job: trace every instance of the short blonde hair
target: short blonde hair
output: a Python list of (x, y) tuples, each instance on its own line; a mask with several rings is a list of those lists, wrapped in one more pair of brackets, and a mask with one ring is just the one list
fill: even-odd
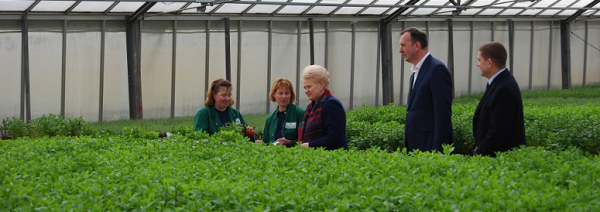
[[(206, 94), (206, 98), (204, 102), (205, 106), (214, 106), (215, 102), (213, 95), (214, 94), (218, 93), (221, 88), (225, 88), (228, 89), (232, 88), (232, 86), (231, 82), (225, 79), (221, 78), (220, 78), (218, 79), (217, 79), (212, 82), (210, 87)], [(228, 106), (232, 106), (234, 103), (234, 101), (232, 97)]]
[(319, 65), (311, 65), (306, 67), (305, 67), (301, 76), (303, 81), (310, 79), (316, 80), (318, 82), (323, 82), (324, 84), (324, 89), (328, 89), (330, 78), (329, 72), (323, 67)]
[(291, 92), (290, 102), (293, 103), (295, 102), (296, 95), (291, 81), (285, 78), (278, 78), (273, 82), (272, 87), (269, 96), (271, 101), (273, 102), (277, 101), (276, 100), (274, 96), (277, 90), (278, 89), (282, 88), (286, 88), (290, 90)]

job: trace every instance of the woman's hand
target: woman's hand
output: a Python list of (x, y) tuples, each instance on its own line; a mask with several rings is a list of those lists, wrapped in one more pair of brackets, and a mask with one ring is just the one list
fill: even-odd
[(278, 139), (277, 140), (277, 141), (279, 144), (280, 145), (288, 146), (292, 143), (290, 141), (284, 138), (280, 138)]
[(304, 144), (303, 142), (301, 146), (305, 148), (309, 148), (309, 146), (308, 142), (305, 142)]

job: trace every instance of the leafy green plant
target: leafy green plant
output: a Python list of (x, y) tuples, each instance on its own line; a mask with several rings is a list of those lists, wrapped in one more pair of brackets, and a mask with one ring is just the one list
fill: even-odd
[(27, 123), (20, 119), (14, 118), (7, 118), (2, 121), (2, 127), (4, 131), (6, 137), (10, 137), (15, 138), (27, 136), (29, 133), (29, 126)]
[(136, 126), (126, 126), (117, 134), (121, 137), (132, 139), (157, 139), (160, 133), (152, 131), (148, 131)]

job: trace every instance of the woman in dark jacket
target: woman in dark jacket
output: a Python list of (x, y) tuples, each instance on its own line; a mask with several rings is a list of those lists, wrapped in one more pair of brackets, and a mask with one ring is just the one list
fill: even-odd
[(292, 146), (296, 145), (297, 141), (299, 122), (306, 111), (294, 104), (296, 97), (293, 86), (290, 80), (283, 78), (277, 78), (273, 84), (269, 95), (271, 102), (277, 102), (278, 106), (267, 118), (265, 124), (263, 136), (263, 141), (268, 144), (274, 142), (279, 145)]
[(328, 88), (329, 84), (329, 73), (325, 68), (318, 65), (306, 66), (302, 74), (302, 78), (304, 85), (304, 90), (306, 95), (311, 102), (307, 107), (306, 112), (302, 119), (299, 129), (299, 139), (302, 143), (302, 147), (310, 148), (308, 147), (317, 148), (322, 147), (327, 150), (332, 150), (342, 148), (348, 150), (348, 146), (346, 136), (346, 114), (343, 105), (338, 99), (333, 96)]

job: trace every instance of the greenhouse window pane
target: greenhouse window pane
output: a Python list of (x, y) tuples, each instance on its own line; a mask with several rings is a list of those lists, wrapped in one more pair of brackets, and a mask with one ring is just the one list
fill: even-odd
[[(247, 13), (256, 14), (269, 14), (273, 13), (276, 9), (280, 7), (280, 5), (274, 5), (260, 4), (255, 6)], [(285, 2), (288, 0), (270, 0), (268, 1), (277, 2)]]
[[(544, 1), (541, 1), (534, 5), (533, 7), (547, 7), (553, 3), (554, 3), (554, 0), (548, 0)], [(523, 15), (534, 15), (542, 11), (543, 10), (537, 9), (530, 9), (520, 14)]]
[(182, 8), (185, 4), (185, 3), (166, 2), (158, 2), (147, 12), (161, 12), (163, 13), (176, 12)]
[[(498, 15), (504, 15), (502, 16), (509, 15), (515, 15), (520, 12), (524, 10), (522, 9), (508, 9), (506, 10), (500, 14)], [(531, 2), (521, 2), (511, 6), (514, 7), (528, 7), (535, 3)]]
[[(503, 10), (501, 9), (487, 9), (482, 11), (479, 15), (490, 16), (496, 15), (497, 14)], [(512, 4), (512, 2), (506, 2), (508, 3), (498, 4), (493, 5), (496, 6), (502, 6), (506, 7), (511, 5), (509, 4)]]
[[(545, 16), (551, 16), (559, 13), (562, 10), (554, 9), (550, 9), (541, 13), (540, 15)], [(566, 7), (573, 3), (572, 1), (567, 1), (563, 0), (559, 2), (556, 4), (552, 6), (555, 8), (557, 8)]]
[(82, 1), (79, 5), (75, 7), (73, 11), (76, 12), (102, 12), (109, 8), (114, 2), (96, 2), (86, 1)]
[[(330, 13), (338, 7), (332, 6), (317, 6), (313, 8), (306, 14), (328, 14)], [(337, 4), (342, 4), (346, 1), (342, 0), (324, 0), (320, 2), (322, 3)]]
[[(390, 8), (380, 7), (371, 7), (367, 9), (361, 14), (372, 15), (380, 15), (389, 9)], [(375, 5), (394, 5), (400, 1), (397, 0), (381, 0), (377, 2), (376, 1)], [(393, 9), (392, 11), (394, 11)]]
[(46, 12), (63, 12), (65, 11), (75, 3), (75, 1), (42, 1), (34, 7), (32, 11), (36, 11), (37, 12), (41, 11)]
[(210, 12), (218, 6), (220, 4), (218, 4), (211, 6), (206, 5), (206, 8), (204, 12), (199, 12), (197, 8), (202, 6), (202, 4), (200, 3), (193, 3), (186, 7), (191, 9), (189, 9), (183, 10), (182, 13), (188, 13), (186, 14), (195, 13), (208, 13)]
[[(310, 6), (293, 6), (287, 5), (289, 6), (286, 6), (281, 10), (277, 13), (280, 14), (299, 14), (306, 10)], [(304, 2), (313, 3), (317, 1), (315, 0), (294, 0), (291, 2)]]
[(144, 2), (120, 2), (120, 3), (116, 5), (117, 6), (110, 11), (112, 12), (134, 12), (144, 4)]
[[(493, 3), (495, 1), (493, 0), (478, 0), (471, 4), (471, 6), (476, 7), (480, 7), (489, 5)], [(464, 11), (461, 12), (462, 15), (474, 15), (481, 11), (483, 9), (479, 8), (471, 8), (473, 9), (468, 9)]]
[(240, 13), (247, 9), (247, 8), (251, 6), (251, 4), (233, 4), (235, 3), (230, 4), (226, 3), (220, 8), (216, 11), (215, 12), (215, 13), (219, 13), (234, 14)]
[[(366, 7), (342, 7), (342, 8), (333, 14), (355, 14), (364, 8)], [(370, 0), (353, 0), (348, 3), (349, 4), (360, 4), (367, 5), (374, 1)]]
[[(418, 9), (411, 13), (411, 15), (428, 15), (440, 8), (418, 8)], [(445, 0), (432, 0), (428, 2), (424, 5), (431, 6), (444, 6), (444, 5), (449, 2)], [(411, 11), (415, 8), (410, 8), (409, 11)], [(447, 5), (451, 5), (453, 4), (449, 4)]]
[(24, 11), (32, 5), (34, 1), (32, 0), (27, 0), (25, 1), (0, 1), (0, 11)]

